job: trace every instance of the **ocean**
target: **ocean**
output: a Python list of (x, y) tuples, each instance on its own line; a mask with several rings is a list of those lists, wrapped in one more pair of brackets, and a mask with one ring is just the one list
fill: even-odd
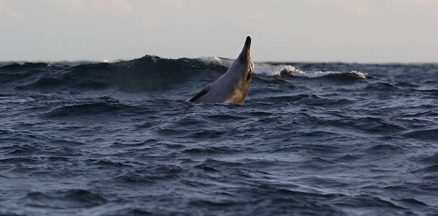
[(223, 74), (234, 60), (216, 57), (193, 59), (166, 59), (154, 56), (145, 56), (139, 59), (109, 63), (71, 62), (46, 63), (42, 62), (0, 63), (0, 215), (87, 215), (361, 215), (438, 215), (438, 64), (358, 64), (336, 63), (256, 63), (250, 91), (246, 103), (234, 105), (186, 102), (189, 98)]

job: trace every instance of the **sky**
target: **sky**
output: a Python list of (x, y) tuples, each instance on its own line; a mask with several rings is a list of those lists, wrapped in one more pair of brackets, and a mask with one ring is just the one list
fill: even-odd
[(40, 61), (113, 60), (138, 58), (148, 54), (168, 58), (193, 58), (211, 56), (234, 58), (239, 54), (247, 34), (252, 37), (252, 58), (256, 61), (352, 62), (365, 63), (378, 63), (397, 62), (401, 63), (438, 62), (438, 0), (247, 0), (0, 0), (0, 61)]

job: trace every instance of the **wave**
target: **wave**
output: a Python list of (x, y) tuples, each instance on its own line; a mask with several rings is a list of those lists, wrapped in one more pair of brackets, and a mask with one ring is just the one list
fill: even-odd
[[(145, 56), (141, 58), (128, 61), (123, 61), (111, 63), (98, 63), (74, 65), (64, 65), (63, 63), (47, 64), (35, 64), (31, 63), (7, 65), (0, 67), (0, 83), (13, 82), (15, 90), (38, 90), (65, 89), (81, 89), (102, 90), (113, 88), (127, 91), (150, 90), (162, 91), (168, 89), (172, 86), (184, 85), (198, 79), (211, 80), (221, 75), (226, 69), (224, 66), (212, 65), (207, 66), (198, 60), (192, 59), (166, 59), (153, 56)], [(35, 69), (45, 73), (38, 73), (36, 77), (31, 75), (36, 75)]]
[(55, 209), (70, 208), (86, 208), (95, 207), (106, 203), (107, 201), (104, 197), (97, 193), (92, 192), (84, 189), (68, 189), (70, 190), (56, 191), (51, 191), (46, 193), (40, 192), (32, 192), (28, 193), (24, 200), (29, 206), (42, 207), (46, 207)]
[[(29, 90), (52, 91), (53, 89), (62, 90), (99, 90), (116, 89), (124, 91), (164, 91), (190, 85), (197, 89), (214, 80), (220, 76), (230, 67), (234, 60), (230, 59), (214, 57), (208, 57), (193, 59), (186, 58), (174, 59), (168, 59), (148, 55), (141, 58), (128, 61), (120, 61), (109, 63), (90, 63), (86, 62), (83, 64), (63, 63), (16, 63), (0, 66), (0, 83), (7, 83), (16, 90)], [(254, 68), (255, 80), (269, 82), (279, 82), (279, 79), (266, 80), (262, 77), (302, 78), (315, 79), (321, 78), (325, 79), (344, 80), (358, 80), (365, 79), (369, 77), (367, 73), (359, 71), (344, 72), (336, 71), (305, 71), (288, 64), (278, 64), (256, 63)]]
[[(264, 76), (281, 76), (288, 75), (297, 77), (312, 78), (318, 78), (320, 77), (337, 75), (354, 77), (364, 79), (365, 79), (371, 76), (368, 73), (360, 71), (341, 72), (337, 71), (305, 71), (288, 64), (277, 64), (259, 63), (255, 63), (254, 69), (253, 73)], [(215, 57), (203, 57), (198, 59), (200, 61), (208, 65), (219, 65), (228, 68), (231, 66), (234, 60), (230, 59)]]
[(431, 129), (419, 130), (408, 132), (402, 135), (404, 136), (404, 137), (421, 140), (428, 140), (437, 141), (438, 139), (438, 129), (434, 128), (436, 129)]
[(46, 117), (51, 117), (55, 118), (60, 117), (68, 117), (89, 116), (94, 116), (105, 115), (109, 113), (123, 113), (127, 112), (132, 113), (141, 113), (145, 111), (142, 107), (138, 107), (121, 103), (117, 101), (103, 97), (103, 98), (94, 99), (94, 101), (87, 102), (83, 102), (61, 106), (53, 109), (45, 114)]

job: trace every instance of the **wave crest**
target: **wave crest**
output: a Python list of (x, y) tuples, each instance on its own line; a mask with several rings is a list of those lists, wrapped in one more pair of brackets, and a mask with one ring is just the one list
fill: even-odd
[[(42, 91), (65, 90), (100, 90), (115, 89), (125, 91), (163, 91), (180, 88), (186, 86), (192, 86), (195, 90), (216, 79), (224, 73), (232, 64), (235, 60), (215, 57), (206, 57), (195, 59), (184, 58), (178, 59), (168, 59), (148, 55), (141, 58), (128, 61), (118, 61), (110, 63), (91, 63), (77, 64), (55, 63), (51, 64), (43, 63), (31, 63), (15, 64), (0, 66), (0, 83), (8, 83), (2, 86), (9, 86), (17, 90), (38, 90)], [(367, 73), (359, 71), (344, 72), (336, 71), (306, 71), (293, 66), (289, 64), (261, 63), (255, 63), (254, 71), (255, 77), (258, 80), (263, 77), (270, 77), (303, 78), (314, 79), (321, 78), (339, 80), (343, 81), (348, 80), (356, 80), (365, 79), (369, 77)], [(268, 82), (277, 82), (279, 79), (273, 79)]]
[[(308, 78), (319, 78), (319, 77), (343, 75), (353, 77), (364, 79), (368, 78), (369, 74), (365, 72), (359, 71), (342, 72), (338, 71), (305, 71), (288, 64), (277, 64), (259, 63), (255, 63), (253, 73), (264, 76), (290, 76)], [(234, 60), (230, 59), (215, 57), (203, 57), (198, 59), (200, 61), (207, 65), (219, 65), (228, 68), (231, 66)]]

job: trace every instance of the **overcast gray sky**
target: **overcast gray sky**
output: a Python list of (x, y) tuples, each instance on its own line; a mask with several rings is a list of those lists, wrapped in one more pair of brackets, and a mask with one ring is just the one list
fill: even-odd
[(148, 54), (170, 58), (215, 56), (235, 58), (243, 45), (246, 34), (253, 37), (252, 56), (255, 61), (332, 61), (357, 62), (438, 62), (438, 0), (238, 0), (0, 0), (0, 61), (19, 60), (47, 60), (51, 61), (68, 60), (99, 60), (132, 59)]

